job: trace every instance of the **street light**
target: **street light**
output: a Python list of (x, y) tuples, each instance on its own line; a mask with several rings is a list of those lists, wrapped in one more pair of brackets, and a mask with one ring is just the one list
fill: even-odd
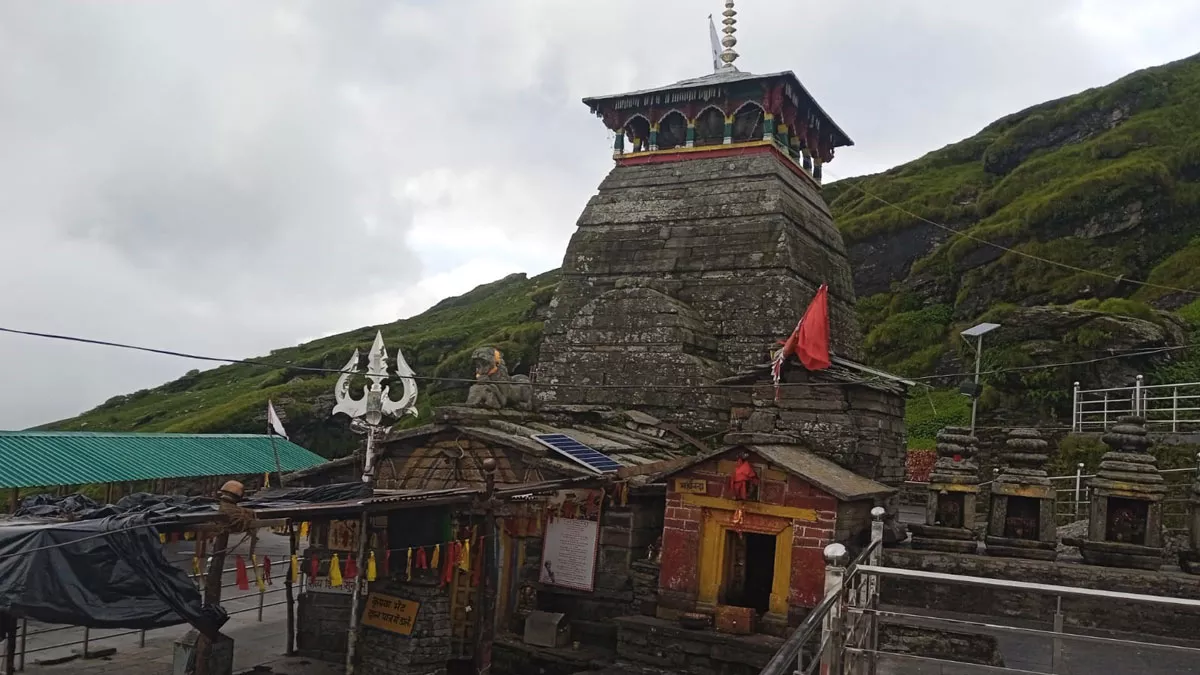
[(981, 391), (979, 385), (982, 356), (983, 336), (988, 333), (1000, 327), (1000, 324), (992, 323), (982, 323), (965, 330), (959, 334), (970, 344), (969, 338), (976, 338), (975, 350), (976, 358), (974, 381), (970, 383), (964, 383), (959, 389), (972, 398), (972, 405), (970, 431), (971, 435), (975, 435), (978, 402)]

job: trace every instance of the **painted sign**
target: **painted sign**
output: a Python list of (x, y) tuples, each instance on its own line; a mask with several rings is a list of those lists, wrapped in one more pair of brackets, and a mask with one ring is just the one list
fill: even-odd
[(334, 520), (329, 522), (329, 531), (327, 548), (336, 551), (354, 551), (357, 547), (358, 521), (350, 520)]
[(599, 529), (599, 522), (580, 519), (556, 518), (547, 523), (540, 574), (540, 583), (579, 590), (593, 591)]
[(695, 494), (707, 494), (707, 481), (702, 479), (675, 478), (674, 491), (678, 493)]
[(306, 582), (305, 590), (310, 592), (336, 594), (351, 594), (353, 589), (353, 580), (345, 581), (341, 586), (335, 586), (331, 584), (328, 575), (321, 577), (317, 577)]
[(419, 608), (419, 603), (387, 595), (373, 593), (368, 596), (362, 621), (364, 625), (410, 637), (412, 633)]

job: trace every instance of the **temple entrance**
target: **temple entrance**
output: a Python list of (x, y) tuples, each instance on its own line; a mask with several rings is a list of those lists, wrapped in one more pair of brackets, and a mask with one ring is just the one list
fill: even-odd
[(1142, 546), (1146, 545), (1146, 533), (1149, 514), (1149, 502), (1115, 497), (1109, 497), (1106, 527), (1106, 538), (1112, 542), (1131, 544)]
[(776, 544), (776, 536), (753, 533), (727, 532), (727, 564), (725, 580), (724, 604), (751, 608), (761, 615), (769, 610), (771, 593), (774, 581)]
[(1013, 496), (1007, 498), (1006, 514), (1004, 526), (1004, 537), (1029, 540), (1038, 540), (1040, 525), (1040, 501), (1036, 498)]

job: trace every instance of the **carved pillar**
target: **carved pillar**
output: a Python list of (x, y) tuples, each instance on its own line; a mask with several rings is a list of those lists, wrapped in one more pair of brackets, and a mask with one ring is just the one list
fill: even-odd
[(654, 151), (658, 149), (657, 143), (657, 139), (659, 128), (659, 123), (655, 123), (650, 126), (649, 141), (649, 150)]
[(731, 115), (726, 115), (724, 119), (724, 137), (723, 144), (732, 144), (733, 127), (734, 117)]
[(686, 141), (686, 147), (690, 148), (694, 147), (695, 135), (695, 120), (690, 118), (687, 122)]
[(776, 127), (775, 122), (775, 115), (769, 112), (764, 114), (763, 123), (763, 135), (762, 140), (767, 141), (774, 139), (775, 131)]

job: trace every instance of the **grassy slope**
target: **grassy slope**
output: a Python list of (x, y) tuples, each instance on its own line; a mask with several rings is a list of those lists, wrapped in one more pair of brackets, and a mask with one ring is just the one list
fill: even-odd
[[(533, 364), (542, 329), (536, 310), (548, 303), (557, 282), (557, 271), (530, 278), (518, 274), (477, 288), (462, 296), (448, 299), (416, 317), (377, 327), (366, 327), (274, 352), (260, 359), (283, 367), (234, 364), (205, 371), (193, 371), (179, 379), (156, 388), (114, 398), (80, 416), (49, 425), (62, 430), (260, 433), (265, 427), (265, 402), (271, 398), (285, 419), (289, 432), (308, 448), (327, 456), (340, 456), (355, 443), (344, 417), (329, 418), (335, 376), (301, 371), (292, 367), (342, 368), (355, 348), (365, 351), (379, 329), (391, 353), (400, 346), (408, 362), (419, 375), (461, 378), (473, 377), (468, 353), (482, 343), (494, 344), (502, 350), (511, 369), (524, 373)], [(465, 396), (461, 386), (420, 383), (420, 419), (406, 421), (406, 425), (426, 421), (433, 406)]]
[[(830, 184), (825, 192), (848, 244), (892, 238), (920, 225), (919, 220), (864, 195), (855, 185), (920, 215), (1010, 247), (1080, 267), (1187, 288), (1200, 286), (1200, 56), (1129, 75), (1114, 84), (1040, 105), (999, 120), (972, 137), (884, 173)], [(1002, 315), (1016, 305), (1087, 303), (1090, 307), (1117, 314), (1153, 316), (1149, 304), (1176, 308), (1185, 303), (1166, 294), (1034, 262), (1011, 253), (1000, 255), (967, 239), (953, 238), (943, 242), (893, 282), (891, 292), (860, 298), (869, 362), (913, 377), (943, 370), (956, 349), (954, 330), (978, 319)], [(56, 423), (53, 428), (162, 431), (257, 432), (264, 427), (263, 409), (268, 396), (283, 406), (290, 427), (307, 446), (332, 457), (352, 445), (344, 420), (329, 420), (332, 379), (283, 368), (235, 365), (191, 374), (157, 388), (114, 399), (78, 417)], [(541, 326), (536, 309), (549, 301), (557, 278), (554, 272), (532, 279), (510, 277), (443, 302), (424, 314), (381, 327), (390, 347), (400, 346), (418, 374), (468, 377), (468, 351), (483, 342), (495, 342), (523, 372), (535, 361)], [(917, 447), (929, 446), (937, 427), (966, 420), (966, 401), (953, 392), (919, 390), (910, 401), (910, 436)], [(340, 368), (354, 347), (368, 347), (376, 328), (364, 328), (271, 353), (273, 363)], [(1052, 401), (1064, 391), (1063, 375), (1030, 374), (1018, 382), (1035, 399)], [(1098, 238), (1079, 237), (1076, 231), (1121, 221), (1133, 208), (1141, 213), (1142, 225)], [(424, 417), (433, 405), (463, 396), (463, 390), (425, 384), (420, 401)], [(991, 353), (988, 366), (1023, 364), (1028, 358), (1020, 344)], [(1170, 366), (1172, 375), (1200, 373), (1200, 355), (1189, 355)], [(1080, 348), (1095, 347), (1093, 335), (1062, 336)], [(1195, 326), (1200, 318), (1200, 304), (1179, 310)]]

